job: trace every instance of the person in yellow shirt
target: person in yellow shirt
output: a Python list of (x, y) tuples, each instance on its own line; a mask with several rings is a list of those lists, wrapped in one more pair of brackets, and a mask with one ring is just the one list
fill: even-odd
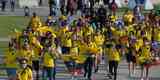
[(26, 42), (18, 52), (17, 58), (19, 59), (24, 58), (25, 58), (29, 61), (27, 61), (30, 66), (32, 66), (32, 61), (33, 53), (34, 55), (32, 48), (31, 50), (31, 46), (27, 43)]
[(25, 58), (21, 58), (19, 61), (20, 65), (20, 67), (17, 71), (16, 76), (17, 74), (16, 80), (33, 80), (33, 78), (32, 69), (28, 66), (27, 61), (29, 61)]
[(101, 46), (103, 45), (104, 41), (104, 37), (100, 32), (99, 30), (94, 37), (94, 38), (96, 45)]
[(134, 15), (133, 17), (133, 12), (132, 12), (128, 10), (128, 12), (127, 10), (123, 17), (125, 24), (126, 25), (128, 25), (132, 23), (133, 21)]
[(79, 54), (79, 48), (77, 44), (75, 43), (78, 41), (73, 41), (72, 48), (71, 46), (70, 54), (74, 56), (78, 56)]
[(92, 72), (93, 69), (92, 68), (95, 63), (95, 59), (96, 51), (95, 53), (94, 49), (97, 49), (96, 44), (92, 41), (91, 36), (87, 36), (86, 39), (85, 43), (86, 47), (88, 50), (87, 49), (85, 55), (86, 53), (86, 59), (84, 63), (84, 68), (85, 74), (84, 72), (84, 77), (87, 77), (88, 80), (91, 80)]
[(52, 47), (44, 47), (43, 56), (42, 55), (43, 67), (43, 73), (42, 74), (43, 80), (49, 80), (47, 79), (51, 80), (55, 80), (56, 71), (55, 68), (55, 60), (57, 56), (56, 53), (52, 53), (55, 52)]
[(5, 55), (4, 62), (6, 69), (8, 77), (8, 80), (10, 80), (15, 79), (16, 75), (16, 69), (18, 68), (17, 63), (17, 52), (15, 48), (14, 49), (13, 45), (9, 45), (9, 48)]
[(145, 76), (146, 80), (148, 80), (149, 67), (147, 67), (151, 62), (152, 61), (151, 48), (149, 43), (145, 41), (142, 48), (141, 47), (140, 53), (138, 57), (139, 63), (141, 67), (141, 80), (143, 80), (144, 76), (144, 68), (146, 68), (146, 74), (145, 72), (146, 76), (146, 78)]
[(43, 50), (43, 47), (37, 39), (36, 37), (32, 37), (31, 43), (32, 41), (31, 45), (32, 51), (33, 49), (32, 63), (32, 67), (34, 71), (35, 69), (36, 75), (37, 80), (39, 79), (39, 75), (40, 63), (40, 57), (41, 53), (40, 55), (42, 48)]
[(60, 39), (62, 40), (62, 53), (65, 54), (69, 54), (70, 50), (71, 46), (72, 48), (72, 44), (71, 33), (70, 32), (66, 32), (65, 37)]
[(118, 64), (120, 61), (120, 54), (118, 50), (118, 47), (117, 49), (115, 44), (112, 45), (112, 46), (108, 51), (109, 65), (109, 70), (110, 76), (108, 77), (112, 79), (112, 75), (114, 78), (113, 80), (117, 80), (117, 74)]
[(42, 26), (41, 20), (40, 19), (35, 12), (34, 12), (32, 17), (29, 23), (29, 27), (30, 26), (34, 29), (38, 28), (38, 27)]

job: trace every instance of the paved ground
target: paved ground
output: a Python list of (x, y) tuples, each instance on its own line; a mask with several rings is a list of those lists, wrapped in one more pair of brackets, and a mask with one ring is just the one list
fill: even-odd
[[(118, 80), (139, 80), (140, 75), (140, 71), (138, 67), (134, 76), (133, 74), (131, 78), (128, 77), (127, 63), (123, 60), (119, 65), (118, 72)], [(63, 62), (64, 61), (58, 60), (57, 63), (57, 71), (56, 80), (69, 80), (71, 79), (71, 75), (68, 72)], [(100, 71), (92, 76), (93, 78), (93, 80), (108, 80), (106, 76), (107, 72), (106, 70), (106, 66), (104, 65), (100, 65)], [(14, 11), (16, 12), (10, 12), (10, 9), (7, 9), (6, 12), (1, 12), (0, 10), (0, 16), (24, 16), (24, 13), (22, 8), (19, 8)], [(150, 80), (160, 80), (160, 66), (154, 66), (156, 67), (152, 67), (150, 70)], [(47, 16), (49, 11), (48, 8), (49, 7), (38, 7), (40, 8), (36, 8), (34, 9), (33, 7), (32, 11), (33, 13), (33, 11), (38, 13), (38, 15), (43, 16)], [(7, 76), (5, 76), (6, 73), (4, 69), (0, 69), (0, 80), (7, 80)], [(0, 42), (6, 41), (10, 40), (7, 38), (0, 38)], [(81, 75), (80, 74), (79, 80), (84, 80), (83, 76)], [(1, 63), (3, 61), (1, 60), (0, 60)]]
[[(22, 8), (16, 8), (14, 12), (11, 12), (9, 8), (7, 8), (5, 12), (2, 12), (0, 9), (0, 16), (24, 16), (24, 9)], [(49, 8), (47, 7), (38, 7), (36, 8), (31, 8), (30, 10), (30, 14), (32, 14), (34, 12), (38, 13), (38, 15), (43, 16), (47, 16), (49, 13)]]
[[(128, 73), (127, 66), (126, 62), (124, 60), (122, 61), (121, 62), (118, 69), (118, 79), (116, 80), (141, 80), (139, 79), (140, 75), (140, 71), (138, 67), (136, 70), (136, 72), (134, 76), (133, 74), (131, 78), (128, 77)], [(56, 80), (71, 80), (71, 73), (70, 75), (66, 68), (62, 60), (59, 60), (55, 63), (57, 63), (57, 69), (56, 69), (57, 71)], [(106, 67), (104, 64), (101, 64), (100, 67), (100, 69), (98, 73), (94, 74), (93, 73), (92, 79), (93, 77), (93, 80), (110, 80), (108, 79), (107, 79), (106, 74), (107, 74)], [(156, 67), (152, 67), (150, 70), (150, 80), (160, 80), (160, 66), (154, 66)], [(2, 70), (1, 68), (0, 72), (1, 76), (0, 74), (0, 80), (6, 80), (7, 76), (3, 76), (1, 75), (5, 73), (3, 68)], [(80, 78), (77, 80), (85, 80), (83, 77), (83, 75), (81, 75), (77, 78)]]

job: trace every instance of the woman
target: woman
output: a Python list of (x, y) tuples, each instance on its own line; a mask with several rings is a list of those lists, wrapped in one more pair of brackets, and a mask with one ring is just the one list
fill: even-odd
[(68, 0), (67, 5), (67, 16), (69, 13), (69, 11), (72, 16), (77, 8), (77, 0)]
[(5, 56), (4, 63), (7, 71), (8, 79), (8, 80), (12, 80), (15, 79), (16, 75), (17, 63), (16, 59), (17, 55), (17, 51), (16, 50), (13, 46), (13, 45), (10, 44), (9, 46), (9, 50), (7, 52)]
[[(151, 62), (152, 58), (151, 54), (150, 50), (151, 52), (150, 48), (150, 44), (149, 46), (148, 42), (145, 41), (143, 46), (140, 51), (140, 53), (138, 58), (141, 68), (141, 80), (147, 80), (149, 80), (148, 76), (149, 72), (149, 67), (148, 66)], [(145, 79), (144, 78), (144, 69), (146, 69), (146, 75)]]
[[(128, 64), (129, 76), (131, 76), (131, 73), (133, 73), (134, 75), (135, 71), (136, 59), (134, 50), (133, 46), (130, 45), (128, 48), (128, 51), (126, 55), (126, 59)], [(131, 71), (132, 69), (132, 72)]]

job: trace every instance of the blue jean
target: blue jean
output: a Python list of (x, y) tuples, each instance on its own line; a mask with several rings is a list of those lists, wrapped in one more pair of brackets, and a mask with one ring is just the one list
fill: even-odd
[(55, 80), (56, 70), (56, 68), (54, 67), (43, 67), (43, 71), (42, 74), (43, 80)]

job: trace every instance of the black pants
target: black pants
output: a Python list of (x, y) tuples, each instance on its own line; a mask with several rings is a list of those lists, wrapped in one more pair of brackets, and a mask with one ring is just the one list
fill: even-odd
[(36, 73), (36, 80), (39, 80), (39, 74), (40, 64), (39, 60), (35, 60), (33, 61), (32, 62), (32, 66)]
[(109, 61), (109, 73), (114, 76), (114, 80), (117, 80), (117, 71), (118, 65), (118, 61)]
[(88, 57), (87, 58), (84, 64), (84, 72), (85, 70), (84, 77), (88, 76), (86, 77), (90, 80), (91, 80), (92, 72), (92, 67), (94, 63), (94, 58), (90, 56)]

